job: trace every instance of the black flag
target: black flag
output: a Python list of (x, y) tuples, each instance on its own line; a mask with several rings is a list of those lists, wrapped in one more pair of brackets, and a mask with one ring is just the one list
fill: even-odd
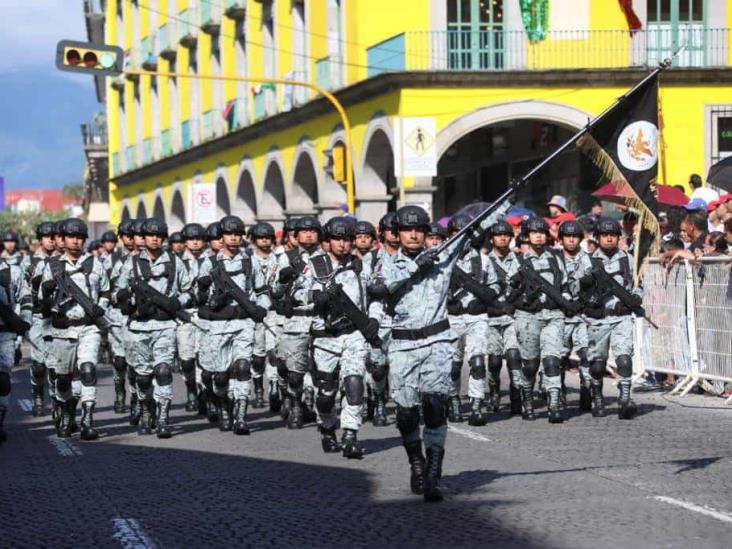
[(627, 206), (636, 209), (639, 213), (634, 258), (634, 278), (637, 284), (640, 271), (649, 254), (658, 247), (660, 236), (660, 228), (658, 218), (658, 204), (656, 191), (658, 167), (657, 139), (658, 135), (658, 86), (659, 70), (654, 75), (620, 99), (616, 105), (597, 120), (575, 142), (577, 148), (603, 173), (603, 183), (609, 181)]

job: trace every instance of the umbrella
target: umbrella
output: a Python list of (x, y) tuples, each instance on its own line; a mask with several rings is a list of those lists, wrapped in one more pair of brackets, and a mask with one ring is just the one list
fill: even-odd
[(709, 170), (707, 178), (707, 182), (728, 192), (732, 192), (732, 156), (728, 156), (712, 166)]
[[(684, 206), (689, 202), (689, 198), (680, 190), (675, 187), (660, 184), (657, 188), (658, 205), (669, 206)], [(625, 199), (634, 197), (629, 189), (627, 193), (619, 192), (612, 183), (608, 183), (593, 193), (592, 194), (597, 197), (610, 202), (621, 204), (625, 204)]]

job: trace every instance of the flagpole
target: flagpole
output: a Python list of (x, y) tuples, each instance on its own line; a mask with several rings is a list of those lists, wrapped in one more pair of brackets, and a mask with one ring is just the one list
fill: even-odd
[[(588, 121), (587, 125), (580, 130), (517, 181), (509, 182), (509, 188), (502, 194), (489, 206), (469, 223), (439, 246), (436, 253), (441, 253), (456, 240), (460, 238), (491, 214), (505, 201), (518, 191), (526, 186), (530, 179), (544, 167), (576, 143), (576, 141), (586, 133), (610, 112), (636, 91), (672, 64), (672, 57), (665, 60), (632, 88), (616, 99), (614, 103), (593, 119)], [(675, 57), (682, 50), (680, 49), (672, 55)]]

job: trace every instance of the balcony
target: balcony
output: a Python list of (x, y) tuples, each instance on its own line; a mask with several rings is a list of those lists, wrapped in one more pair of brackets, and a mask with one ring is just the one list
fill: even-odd
[(177, 34), (176, 21), (172, 20), (160, 26), (158, 33), (159, 54), (161, 58), (165, 59), (168, 61), (175, 61), (177, 54), (177, 45), (178, 41)]
[(201, 8), (201, 30), (207, 34), (212, 35), (219, 34), (221, 25), (220, 9), (220, 5), (217, 0), (216, 1), (217, 3), (212, 4), (210, 0), (201, 0), (200, 10)]
[(237, 21), (244, 20), (246, 15), (246, 0), (226, 0), (224, 4), (225, 9), (224, 14), (227, 18)]
[(700, 27), (643, 29), (630, 35), (627, 29), (611, 30), (548, 31), (546, 40), (531, 44), (523, 31), (504, 31), (499, 28), (479, 31), (417, 31), (400, 34), (367, 48), (368, 76), (374, 76), (382, 72), (407, 71), (480, 71), (623, 68), (655, 66), (664, 59), (670, 57), (680, 44), (686, 44), (685, 48), (674, 61), (673, 67), (718, 67), (730, 64), (730, 29), (711, 29)]
[(198, 33), (198, 22), (197, 11), (194, 7), (181, 11), (178, 23), (179, 42), (183, 47), (192, 48), (196, 46)]
[(199, 126), (197, 118), (184, 121), (181, 125), (181, 149), (186, 149), (198, 144), (200, 142), (199, 135)]
[(137, 152), (135, 146), (127, 146), (125, 150), (125, 171), (130, 171), (136, 169), (137, 165)]
[(140, 49), (140, 59), (142, 68), (149, 71), (157, 71), (158, 65), (157, 56), (155, 50), (155, 41), (153, 36), (149, 36), (142, 39)]
[(342, 64), (339, 57), (335, 56), (329, 56), (324, 58), (317, 60), (315, 64), (316, 80), (316, 85), (326, 90), (334, 90), (342, 87), (341, 76), (341, 70)]

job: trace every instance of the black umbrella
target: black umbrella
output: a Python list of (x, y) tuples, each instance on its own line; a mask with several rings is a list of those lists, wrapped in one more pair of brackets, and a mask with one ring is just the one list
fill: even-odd
[(711, 184), (728, 192), (732, 192), (732, 156), (729, 156), (714, 164), (709, 170), (707, 178), (707, 183)]

